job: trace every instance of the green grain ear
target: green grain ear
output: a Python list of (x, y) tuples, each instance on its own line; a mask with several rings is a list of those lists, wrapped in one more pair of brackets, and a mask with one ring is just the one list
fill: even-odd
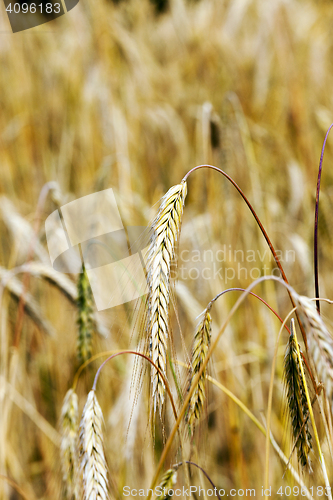
[(77, 356), (80, 363), (84, 362), (91, 357), (92, 353), (93, 327), (93, 300), (92, 293), (87, 273), (84, 264), (82, 266), (82, 271), (79, 276), (77, 284), (78, 296), (77, 301), (78, 313), (78, 317), (77, 321), (78, 327)]
[(284, 379), (287, 395), (287, 401), (293, 437), (294, 437), (298, 460), (302, 468), (307, 468), (310, 473), (312, 470), (309, 455), (312, 446), (311, 442), (312, 438), (309, 427), (309, 412), (304, 385), (297, 355), (297, 350), (296, 341), (292, 327), (289, 337), (284, 359)]
[[(190, 387), (195, 377), (199, 372), (203, 362), (205, 360), (210, 345), (211, 335), (211, 325), (212, 321), (210, 313), (210, 308), (207, 308), (204, 312), (203, 319), (199, 324), (195, 333), (192, 351), (191, 366), (191, 374)], [(186, 415), (186, 419), (191, 428), (191, 432), (193, 432), (196, 420), (197, 422), (201, 415), (206, 395), (206, 374), (207, 370), (205, 369), (202, 373), (190, 401), (188, 411)]]

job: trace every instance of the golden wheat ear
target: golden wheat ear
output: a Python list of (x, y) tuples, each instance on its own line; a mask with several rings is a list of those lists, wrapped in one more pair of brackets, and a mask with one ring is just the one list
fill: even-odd
[(157, 490), (162, 492), (161, 493), (157, 498), (156, 500), (169, 500), (174, 495), (170, 492), (173, 492), (173, 488), (176, 483), (177, 479), (177, 467), (175, 467), (166, 471), (166, 472), (162, 478), (161, 482)]
[[(191, 366), (191, 376), (189, 385), (189, 389), (194, 379), (200, 370), (209, 349), (211, 337), (211, 327), (212, 321), (210, 313), (210, 308), (207, 308), (204, 312), (203, 318), (200, 322), (197, 328), (194, 339), (192, 351)], [(192, 433), (195, 425), (195, 421), (200, 419), (206, 396), (206, 375), (207, 371), (205, 368), (201, 375), (191, 398), (186, 416), (186, 420), (190, 426)]]
[[(149, 341), (149, 356), (166, 378), (168, 339), (170, 335), (169, 314), (171, 286), (170, 277), (171, 265), (175, 255), (175, 249), (180, 235), (181, 222), (187, 189), (186, 182), (182, 183), (172, 187), (162, 198), (158, 214), (152, 224), (152, 230), (147, 259), (147, 273), (148, 291), (147, 304), (146, 331)], [(158, 407), (160, 415), (165, 395), (165, 386), (158, 370), (152, 369), (151, 374), (151, 387), (153, 402), (153, 411), (155, 416)]]
[(103, 425), (104, 423), (102, 411), (96, 397), (95, 391), (91, 390), (88, 395), (81, 419), (79, 440), (81, 469), (83, 482), (83, 496), (82, 500), (87, 500), (96, 499), (105, 500), (109, 499), (107, 472), (107, 467), (104, 453), (103, 442)]
[(63, 479), (66, 487), (67, 498), (79, 499), (78, 486), (78, 412), (78, 399), (76, 394), (72, 388), (66, 394), (63, 404), (61, 413), (60, 424), (61, 443), (60, 448), (61, 463), (63, 475)]
[(297, 349), (295, 336), (293, 332), (295, 327), (293, 319), (291, 325), (291, 331), (285, 353), (284, 362), (284, 381), (286, 388), (289, 413), (293, 435), (297, 452), (298, 461), (302, 468), (307, 468), (308, 472), (312, 472), (312, 469), (309, 454), (312, 448), (312, 438), (309, 426), (309, 412), (304, 385), (297, 354)]
[(87, 273), (84, 264), (82, 267), (82, 271), (79, 276), (77, 284), (77, 297), (78, 317), (77, 321), (78, 327), (77, 352), (78, 359), (81, 364), (91, 357), (92, 351), (93, 329), (93, 300), (92, 293)]
[(324, 385), (326, 395), (330, 405), (331, 412), (333, 415), (333, 340), (316, 308), (315, 303), (305, 296), (295, 296), (295, 301), (299, 312), (299, 316), (304, 328), (307, 337), (309, 352), (311, 357), (319, 379)]

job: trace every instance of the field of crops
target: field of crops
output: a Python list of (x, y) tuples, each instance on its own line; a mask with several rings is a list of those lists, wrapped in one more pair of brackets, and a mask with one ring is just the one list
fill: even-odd
[[(0, 500), (115, 499), (140, 497), (166, 499), (169, 487), (174, 489), (174, 498), (186, 498), (191, 486), (192, 499), (252, 496), (280, 498), (331, 498), (328, 486), (333, 483), (333, 339), (333, 305), (322, 301), (319, 314), (314, 303), (301, 297), (315, 298), (314, 235), (318, 167), (325, 134), (333, 120), (333, 3), (328, 0), (170, 0), (164, 3), (145, 0), (84, 0), (62, 17), (28, 30), (12, 34), (3, 2), (0, 11)], [(122, 261), (122, 244), (111, 236), (98, 242), (108, 258), (94, 250), (95, 270), (88, 264), (82, 244), (77, 245), (80, 267), (56, 268), (47, 225), (51, 214), (59, 214), (64, 227), (69, 207), (77, 206), (73, 232), (88, 226), (111, 224), (103, 207), (96, 212), (91, 200), (110, 189), (121, 220), (126, 251), (133, 256), (140, 241), (136, 272), (143, 262), (145, 289), (136, 300), (127, 300), (133, 280), (120, 276), (122, 290), (103, 265)], [(333, 203), (332, 138), (328, 136), (322, 170), (318, 225), (319, 297), (333, 300)], [(289, 334), (292, 316), (303, 359), (294, 336)], [(110, 355), (123, 352), (105, 364), (95, 380), (98, 368)], [(281, 323), (296, 304), (297, 308), (281, 330)], [(193, 170), (198, 164), (217, 167)], [(257, 280), (250, 294), (242, 292)], [(163, 482), (166, 494), (154, 488)], [(272, 275), (280, 279), (260, 279)]]

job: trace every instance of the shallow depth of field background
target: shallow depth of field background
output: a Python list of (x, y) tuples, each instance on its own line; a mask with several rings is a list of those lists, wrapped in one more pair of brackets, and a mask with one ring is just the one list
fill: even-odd
[[(225, 170), (242, 188), (256, 210), (277, 249), (281, 250), (287, 278), (299, 293), (313, 296), (313, 228), (316, 179), (322, 142), (333, 117), (333, 5), (331, 1), (199, 0), (171, 0), (161, 14), (148, 0), (82, 0), (68, 15), (32, 30), (11, 35), (2, 3), (0, 9), (0, 266), (9, 269), (26, 262), (39, 194), (45, 182), (56, 181), (60, 187), (57, 196), (49, 196), (43, 208), (38, 240), (46, 251), (33, 257), (47, 261), (44, 220), (57, 207), (76, 198), (111, 187), (116, 194), (123, 221), (128, 225), (147, 225), (156, 212), (158, 199), (193, 166), (208, 162)], [(10, 384), (17, 302), (4, 292), (1, 305), (0, 384), (0, 473), (19, 484), (30, 499), (64, 498), (57, 442), (58, 422), (63, 398), (79, 365), (76, 359), (76, 309), (61, 292), (43, 280), (32, 278), (28, 287), (55, 332), (49, 336), (28, 317), (24, 317), (15, 387)], [(175, 283), (172, 318), (176, 358), (186, 363), (199, 313), (218, 292), (230, 287), (245, 287), (266, 268), (266, 275), (274, 268), (264, 241), (246, 205), (231, 185), (216, 172), (200, 170), (189, 177), (179, 253), (189, 259)], [(105, 419), (105, 441), (112, 496), (121, 499), (123, 486), (148, 488), (164, 443), (159, 425), (154, 446), (151, 440), (148, 421), (149, 402), (145, 383), (137, 408), (129, 400), (133, 360), (125, 355), (110, 363), (100, 377), (97, 394)], [(264, 479), (264, 438), (248, 418), (228, 397), (211, 386), (202, 424), (197, 428), (190, 456), (206, 470), (220, 488), (256, 488), (259, 497)], [(239, 397), (259, 419), (266, 414), (270, 369), (279, 322), (264, 306), (252, 297), (247, 298), (222, 338), (209, 372)], [(321, 296), (333, 298), (332, 223), (333, 206), (332, 139), (327, 142), (320, 206), (319, 243)], [(99, 313), (110, 332), (107, 338), (96, 336), (94, 352), (137, 346), (134, 303)], [(285, 414), (282, 374), (283, 354), (287, 336), (283, 334), (278, 358), (273, 401), (272, 433), (288, 457), (291, 445)], [(284, 316), (291, 306), (284, 288), (267, 282), (255, 290)], [(240, 292), (233, 292), (218, 300), (212, 311), (214, 336)], [(272, 448), (270, 480), (273, 489), (293, 483)], [(100, 360), (84, 371), (78, 386), (81, 412)], [(313, 453), (314, 475), (303, 475), (307, 486), (323, 484), (318, 459)], [(13, 500), (21, 497), (0, 477), (0, 498)], [(322, 311), (329, 328), (333, 317), (332, 306), (324, 305)], [(174, 422), (169, 406), (166, 413), (166, 434)], [(203, 484), (205, 480), (193, 471), (192, 484)], [(246, 260), (248, 249), (256, 253), (256, 261)], [(217, 252), (224, 248), (226, 259), (219, 262)], [(186, 389), (183, 367), (177, 373)], [(170, 454), (166, 467), (180, 458)], [(329, 477), (333, 483), (333, 469), (328, 457)], [(296, 258), (284, 259), (286, 250)], [(179, 485), (185, 480), (180, 470)], [(323, 429), (319, 426), (327, 452)]]

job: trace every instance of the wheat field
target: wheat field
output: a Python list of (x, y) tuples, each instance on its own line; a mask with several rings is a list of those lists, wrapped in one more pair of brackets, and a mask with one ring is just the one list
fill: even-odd
[[(190, 488), (192, 499), (209, 498), (215, 487), (227, 496), (286, 497), (331, 498), (328, 485), (333, 483), (333, 440), (331, 410), (333, 387), (333, 305), (322, 300), (319, 314), (315, 304), (314, 227), (318, 168), (324, 137), (333, 119), (333, 73), (333, 2), (306, 0), (170, 0), (164, 3), (145, 0), (83, 0), (64, 16), (30, 30), (12, 34), (3, 3), (0, 12), (0, 500), (98, 499), (150, 498), (149, 490), (160, 484), (167, 489)], [(44, 221), (55, 211), (80, 198), (112, 188), (124, 227), (138, 227), (149, 240), (146, 272), (147, 295), (100, 311), (89, 284), (89, 271), (66, 273), (52, 269)], [(318, 222), (319, 297), (333, 300), (332, 217), (333, 209), (332, 138), (328, 137), (323, 161)], [(285, 287), (275, 260), (240, 190), (252, 206), (274, 247), (290, 286)], [(167, 494), (154, 491), (153, 498), (169, 498)], [(205, 163), (217, 167), (193, 169)], [(241, 292), (257, 281), (249, 293)]]

